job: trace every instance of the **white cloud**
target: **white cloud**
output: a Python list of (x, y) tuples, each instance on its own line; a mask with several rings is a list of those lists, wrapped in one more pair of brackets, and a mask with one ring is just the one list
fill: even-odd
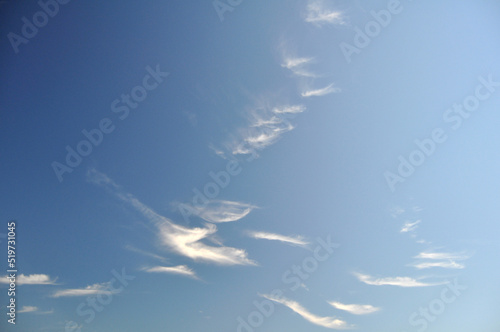
[(141, 202), (131, 194), (122, 192), (118, 185), (105, 175), (95, 170), (88, 171), (88, 180), (96, 184), (103, 185), (123, 201), (140, 213), (152, 224), (158, 229), (157, 235), (162, 245), (172, 251), (182, 256), (188, 257), (194, 260), (223, 265), (256, 265), (256, 263), (248, 258), (246, 250), (229, 247), (221, 246), (216, 247), (207, 245), (201, 241), (214, 235), (217, 231), (217, 227), (213, 224), (208, 224), (204, 227), (189, 228), (176, 224), (169, 219), (159, 214)]
[(418, 220), (414, 222), (408, 222), (410, 221), (405, 222), (405, 223), (400, 231), (400, 232), (404, 233), (406, 232), (410, 232), (414, 231), (417, 227), (417, 226), (421, 221), (422, 220)]
[(38, 307), (34, 306), (22, 306), (22, 308), (16, 312), (19, 313), (33, 313), (41, 315), (46, 314), (50, 314), (54, 313), (54, 311), (53, 309), (48, 311), (40, 311)]
[(321, 317), (311, 313), (297, 302), (283, 298), (279, 298), (263, 294), (265, 295), (260, 295), (267, 299), (283, 305), (289, 308), (306, 320), (313, 324), (332, 329), (349, 329), (355, 327), (348, 324), (344, 321), (333, 317)]
[(284, 105), (282, 106), (273, 108), (272, 112), (273, 112), (276, 114), (297, 114), (302, 112), (306, 109), (304, 105)]
[(249, 120), (249, 126), (240, 130), (239, 137), (227, 143), (227, 147), (233, 155), (244, 154), (249, 154), (251, 153), (256, 155), (256, 151), (261, 150), (277, 142), (283, 134), (294, 129), (294, 127), (287, 119), (287, 117), (292, 117), (305, 110), (305, 106), (301, 105), (284, 105), (272, 108), (265, 102), (260, 102), (257, 106), (248, 112)]
[(425, 283), (413, 278), (409, 277), (395, 277), (375, 278), (369, 275), (358, 273), (354, 273), (358, 280), (368, 285), (383, 286), (387, 285), (391, 286), (406, 287), (423, 287), (440, 285), (445, 282), (437, 283)]
[(178, 254), (184, 256), (188, 257), (196, 261), (200, 261), (224, 265), (255, 265), (256, 263), (248, 258), (246, 250), (222, 246), (217, 247), (209, 246), (200, 241), (218, 232), (217, 227), (213, 224), (208, 224), (203, 228), (188, 228), (174, 224), (169, 221), (165, 221), (158, 225), (159, 233), (159, 237), (162, 244)]
[(310, 1), (307, 7), (307, 11), (305, 21), (319, 26), (325, 24), (335, 24), (340, 25), (345, 24), (345, 19), (340, 11), (333, 11), (325, 7), (324, 1), (318, 0), (313, 0), (315, 1)]
[(84, 296), (100, 294), (109, 294), (113, 293), (111, 290), (109, 282), (105, 282), (107, 283), (95, 284), (86, 286), (85, 288), (67, 289), (57, 291), (51, 296), (55, 298), (62, 297), (71, 297)]
[(412, 266), (418, 269), (423, 269), (437, 267), (444, 268), (457, 269), (461, 269), (465, 268), (465, 265), (451, 260), (450, 261), (426, 262), (415, 263), (410, 266)]
[(163, 262), (167, 261), (167, 259), (159, 255), (142, 250), (134, 247), (130, 245), (128, 245), (124, 248), (130, 251), (138, 253), (143, 255), (146, 256), (154, 258)]
[(461, 263), (457, 263), (456, 260), (465, 260), (470, 257), (464, 253), (457, 253), (435, 252), (422, 252), (413, 258), (422, 260), (410, 265), (418, 269), (423, 269), (437, 267), (444, 268), (457, 269), (461, 269), (465, 268), (465, 265)]
[(332, 301), (328, 303), (337, 309), (349, 312), (349, 313), (357, 315), (361, 315), (370, 314), (376, 312), (380, 310), (380, 308), (371, 305), (351, 304), (343, 304), (339, 302)]
[(318, 76), (311, 72), (304, 67), (314, 61), (314, 58), (294, 57), (289, 55), (285, 55), (283, 62), (281, 66), (288, 69), (297, 76), (310, 77), (314, 78)]
[(214, 151), (215, 154), (224, 159), (227, 159), (226, 154), (224, 151), (216, 147), (214, 144), (210, 143), (208, 147), (213, 151)]
[(327, 86), (323, 88), (312, 90), (307, 89), (301, 93), (301, 96), (304, 97), (323, 96), (331, 93), (335, 93), (340, 92), (340, 88), (335, 88), (333, 83), (332, 83)]
[(304, 65), (305, 64), (310, 63), (313, 59), (314, 58), (296, 57), (289, 57), (285, 59), (284, 60), (284, 64), (283, 62), (282, 67), (289, 69)]
[(464, 260), (469, 258), (469, 256), (464, 254), (465, 253), (454, 253), (434, 252), (422, 252), (413, 258), (421, 259), (442, 260)]
[(34, 306), (24, 306), (19, 310), (18, 309), (17, 313), (26, 313), (38, 311), (38, 307)]
[(233, 222), (241, 219), (250, 213), (250, 212), (257, 207), (250, 204), (240, 202), (223, 200), (210, 200), (203, 206), (194, 206), (190, 204), (175, 204), (180, 208), (186, 209), (190, 213), (194, 214), (207, 221), (216, 223)]
[(177, 266), (168, 266), (170, 267), (162, 266), (157, 266), (150, 268), (145, 269), (146, 272), (155, 273), (161, 273), (176, 274), (191, 277), (197, 279), (198, 279), (195, 272), (190, 268), (185, 265), (179, 265)]
[[(19, 274), (16, 278), (16, 285), (54, 285), (56, 280), (52, 280), (48, 275), (44, 274), (33, 274), (29, 275)], [(1, 283), (5, 284), (9, 284), (10, 282), (7, 275), (5, 275), (0, 277), (0, 285)]]
[(254, 231), (250, 231), (249, 230), (248, 235), (253, 238), (258, 239), (274, 240), (283, 242), (295, 245), (303, 246), (307, 246), (309, 243), (301, 236), (287, 236), (273, 233)]

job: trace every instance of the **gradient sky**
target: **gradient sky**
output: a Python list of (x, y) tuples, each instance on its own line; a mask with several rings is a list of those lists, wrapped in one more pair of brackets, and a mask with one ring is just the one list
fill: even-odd
[[(315, 0), (235, 1), (151, 1), (71, 2), (59, 6), (35, 35), (21, 43), (12, 42), (14, 34), (22, 38), (23, 16), (29, 23), (41, 8), (36, 1), (0, 3), (1, 58), (0, 85), (0, 171), (2, 175), (0, 247), (0, 326), (2, 331), (197, 331), (210, 332), (233, 331), (324, 331), (347, 328), (363, 332), (490, 332), (499, 331), (500, 287), (498, 283), (500, 156), (500, 4), (496, 1), (323, 1)], [(7, 322), (7, 223), (17, 219), (17, 314), (15, 327)], [(92, 151), (75, 166), (58, 175), (54, 165), (66, 166), (67, 148), (74, 150), (99, 125), (110, 133), (96, 134)], [(412, 154), (425, 158), (406, 178), (397, 169)], [(442, 301), (443, 293), (457, 283), (464, 288), (449, 304)], [(477, 100), (478, 92), (482, 100), (458, 120), (457, 105)], [(118, 292), (108, 288), (123, 271), (131, 277)], [(294, 266), (313, 264), (306, 278), (294, 273)], [(86, 303), (99, 297), (109, 302), (92, 311)], [(435, 146), (426, 156), (420, 151), (415, 139)], [(269, 316), (259, 314), (255, 302), (274, 308)], [(444, 311), (425, 319), (419, 308), (436, 311)], [(201, 205), (199, 192), (215, 190)], [(401, 180), (391, 187), (387, 180), (388, 172)], [(339, 244), (329, 252), (320, 243), (329, 241)], [(442, 142), (427, 143), (437, 129)], [(378, 29), (363, 39), (358, 31)], [(372, 11), (377, 12), (383, 24), (376, 23)], [(319, 252), (328, 258), (321, 261), (314, 257)], [(132, 92), (140, 101), (126, 100)]]

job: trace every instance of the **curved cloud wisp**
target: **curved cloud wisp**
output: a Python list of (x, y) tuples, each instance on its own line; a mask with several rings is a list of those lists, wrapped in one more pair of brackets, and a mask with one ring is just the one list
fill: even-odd
[(289, 236), (273, 233), (254, 231), (249, 231), (248, 234), (251, 237), (255, 239), (275, 240), (278, 241), (283, 242), (294, 245), (303, 246), (307, 246), (309, 243), (301, 236)]
[(261, 296), (271, 301), (282, 304), (301, 316), (303, 318), (313, 324), (327, 328), (332, 329), (349, 329), (355, 327), (348, 324), (344, 321), (333, 317), (324, 317), (318, 316), (310, 312), (296, 301), (289, 300), (285, 298), (279, 298), (264, 294)]
[(150, 223), (156, 227), (158, 231), (157, 235), (160, 241), (161, 245), (182, 256), (188, 257), (194, 260), (223, 265), (256, 265), (256, 263), (248, 258), (246, 250), (222, 246), (216, 247), (207, 245), (201, 241), (213, 235), (217, 232), (217, 227), (212, 224), (208, 224), (204, 227), (189, 228), (176, 224), (169, 219), (157, 213), (129, 193), (124, 193), (110, 178), (94, 169), (88, 172), (87, 179), (91, 182), (105, 187), (121, 200), (129, 205), (145, 217)]
[(331, 304), (330, 305), (337, 309), (349, 312), (349, 313), (357, 315), (363, 315), (370, 314), (376, 312), (380, 310), (380, 308), (371, 305), (351, 304), (343, 304), (339, 302), (332, 301), (327, 303)]
[(392, 277), (376, 278), (369, 275), (358, 273), (354, 273), (358, 280), (364, 283), (369, 285), (380, 286), (384, 286), (389, 285), (387, 286), (410, 287), (424, 287), (440, 285), (444, 284), (444, 282), (438, 283), (427, 283), (421, 282), (416, 279), (409, 277)]

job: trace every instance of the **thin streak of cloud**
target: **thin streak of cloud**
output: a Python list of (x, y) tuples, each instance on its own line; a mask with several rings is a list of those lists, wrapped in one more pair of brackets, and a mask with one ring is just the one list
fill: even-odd
[(262, 103), (248, 112), (249, 118), (249, 127), (241, 129), (240, 134), (241, 138), (235, 139), (227, 143), (227, 147), (233, 155), (246, 154), (252, 154), (257, 155), (256, 151), (261, 150), (277, 142), (283, 134), (292, 130), (295, 128), (285, 117), (291, 117), (306, 110), (304, 105), (283, 105), (271, 108), (266, 102)]
[(307, 12), (305, 20), (307, 22), (319, 26), (326, 24), (331, 24), (340, 25), (345, 24), (345, 19), (341, 11), (333, 11), (326, 8), (323, 1), (319, 0), (310, 1), (307, 7)]
[(283, 62), (281, 66), (289, 70), (297, 76), (308, 77), (315, 78), (319, 76), (309, 71), (304, 67), (314, 61), (314, 58), (294, 57), (289, 55), (285, 55)]
[(248, 234), (251, 237), (257, 239), (274, 240), (283, 242), (294, 245), (302, 246), (306, 246), (310, 243), (306, 241), (305, 241), (303, 237), (301, 236), (289, 236), (272, 233), (256, 231), (249, 231)]
[(463, 253), (455, 253), (435, 252), (422, 252), (413, 258), (421, 259), (442, 260), (464, 260), (469, 258), (469, 256)]
[(304, 65), (305, 64), (310, 63), (313, 59), (314, 58), (296, 57), (289, 57), (285, 59), (283, 65), (282, 63), (282, 67), (289, 69)]
[(53, 309), (46, 311), (40, 311), (38, 307), (34, 306), (22, 306), (20, 310), (17, 311), (17, 313), (33, 313), (39, 315), (51, 314), (55, 312), (54, 311)]
[(273, 112), (276, 114), (295, 114), (302, 113), (306, 109), (304, 105), (284, 105), (282, 106), (273, 108), (272, 112)]
[(248, 215), (256, 206), (249, 204), (240, 202), (223, 200), (209, 200), (205, 205), (195, 206), (188, 204), (174, 204), (189, 210), (192, 213), (209, 222), (218, 223), (231, 222), (239, 220)]
[(333, 83), (332, 83), (327, 86), (323, 88), (312, 90), (307, 90), (302, 92), (300, 96), (304, 97), (323, 96), (328, 94), (340, 92), (340, 89), (335, 87)]
[(66, 289), (57, 291), (51, 296), (55, 298), (64, 297), (72, 297), (85, 296), (101, 294), (110, 294), (114, 293), (110, 290), (110, 286), (109, 282), (104, 283), (89, 285), (84, 288)]
[(414, 222), (408, 222), (410, 221), (405, 222), (405, 223), (400, 231), (401, 233), (410, 232), (414, 231), (418, 226), (418, 225), (421, 221), (422, 220), (418, 220)]
[(332, 301), (327, 303), (331, 304), (330, 305), (337, 309), (349, 312), (349, 313), (357, 315), (364, 315), (374, 313), (380, 310), (382, 308), (371, 306), (373, 305), (351, 304), (343, 304), (339, 302)]
[(445, 261), (437, 262), (433, 261), (435, 262), (425, 262), (415, 263), (410, 266), (412, 266), (418, 269), (424, 269), (437, 267), (442, 268), (457, 269), (461, 269), (465, 268), (465, 265), (454, 261)]
[(246, 250), (223, 246), (215, 247), (207, 245), (201, 241), (214, 235), (217, 231), (217, 227), (213, 224), (208, 224), (203, 227), (189, 228), (176, 224), (169, 219), (157, 213), (146, 205), (141, 202), (131, 194), (123, 192), (117, 184), (104, 174), (94, 169), (88, 172), (87, 177), (90, 182), (106, 187), (110, 191), (121, 200), (129, 205), (141, 214), (153, 225), (158, 229), (157, 235), (162, 245), (172, 251), (182, 256), (188, 257), (196, 261), (226, 265), (256, 265), (255, 261), (249, 260)]
[(313, 314), (297, 302), (284, 298), (277, 298), (270, 295), (264, 294), (260, 296), (272, 301), (279, 303), (287, 307), (296, 313), (309, 322), (316, 325), (331, 329), (349, 329), (355, 327), (352, 325), (350, 325), (344, 321), (334, 317), (323, 317)]
[[(33, 274), (29, 275), (19, 274), (16, 278), (16, 285), (55, 285), (56, 283), (56, 279), (51, 279), (49, 275), (43, 274)], [(10, 282), (7, 275), (3, 275), (5, 276), (0, 276), (0, 284), (9, 284)]]
[(134, 247), (130, 245), (128, 245), (124, 248), (130, 251), (138, 253), (143, 255), (146, 256), (154, 258), (163, 262), (166, 262), (167, 260), (167, 259), (159, 255), (142, 250)]
[(143, 270), (150, 273), (161, 273), (174, 274), (186, 276), (193, 278), (198, 279), (197, 275), (196, 274), (192, 269), (185, 265), (180, 265), (176, 266), (157, 266), (145, 269)]
[(19, 313), (27, 313), (34, 312), (38, 311), (38, 307), (34, 306), (22, 306), (22, 308), (16, 312)]
[(410, 287), (424, 287), (440, 285), (444, 284), (444, 282), (436, 283), (428, 283), (422, 282), (410, 277), (394, 277), (376, 278), (369, 275), (358, 273), (354, 273), (358, 280), (364, 283), (369, 285), (380, 286), (384, 286), (389, 285), (387, 286)]

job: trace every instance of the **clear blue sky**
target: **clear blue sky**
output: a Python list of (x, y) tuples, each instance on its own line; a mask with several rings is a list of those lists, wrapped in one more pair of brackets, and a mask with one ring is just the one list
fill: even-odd
[[(0, 81), (0, 171), (2, 178), (0, 209), (0, 330), (5, 331), (192, 331), (215, 332), (325, 331), (348, 328), (363, 332), (499, 332), (500, 287), (498, 283), (500, 168), (500, 4), (495, 1), (284, 1), (132, 1), (92, 3), (42, 0), (48, 15), (36, 1), (0, 3), (1, 58)], [(7, 323), (7, 244), (5, 234), (9, 220), (17, 220), (17, 255), (16, 326)]]

